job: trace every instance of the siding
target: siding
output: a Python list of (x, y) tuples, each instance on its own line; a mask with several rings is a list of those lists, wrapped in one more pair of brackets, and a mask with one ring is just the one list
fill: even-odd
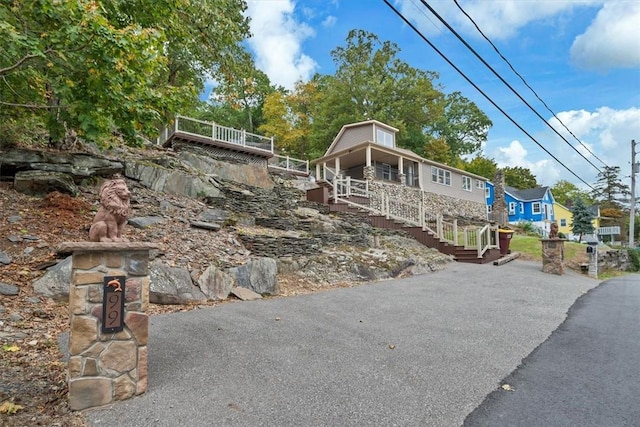
[(347, 149), (365, 141), (374, 141), (373, 134), (373, 124), (368, 124), (346, 129), (334, 147), (332, 153)]
[(460, 199), (486, 204), (485, 189), (479, 189), (475, 187), (475, 177), (471, 177), (471, 191), (464, 190), (462, 186), (462, 173), (437, 166), (441, 169), (449, 170), (451, 174), (451, 185), (446, 185), (432, 182), (432, 165), (424, 163), (421, 166), (421, 179), (422, 187), (425, 192), (438, 194)]

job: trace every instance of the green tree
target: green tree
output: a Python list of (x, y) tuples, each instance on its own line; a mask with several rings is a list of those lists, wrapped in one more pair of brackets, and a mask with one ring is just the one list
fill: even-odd
[(496, 162), (492, 159), (486, 157), (479, 155), (468, 161), (463, 162), (462, 169), (480, 176), (482, 176), (490, 180), (493, 180), (497, 170), (497, 166)]
[(535, 177), (531, 171), (527, 168), (517, 166), (515, 167), (507, 167), (503, 168), (505, 183), (508, 186), (510, 186), (520, 190), (521, 190), (539, 187)]
[(570, 210), (573, 215), (571, 228), (573, 234), (579, 235), (579, 240), (582, 240), (583, 234), (591, 234), (594, 232), (593, 221), (594, 217), (588, 207), (580, 197), (574, 200), (573, 206)]
[(629, 201), (630, 193), (629, 187), (627, 185), (623, 184), (619, 176), (620, 174), (620, 167), (616, 166), (605, 166), (603, 170), (598, 175), (598, 179), (595, 185), (592, 194), (593, 198), (599, 201), (605, 209), (611, 208), (620, 209), (622, 204)]
[(575, 200), (579, 198), (586, 202), (588, 204), (593, 204), (595, 202), (587, 191), (580, 190), (576, 185), (566, 180), (559, 180), (551, 187), (551, 191), (554, 197), (555, 201), (565, 206), (570, 208)]

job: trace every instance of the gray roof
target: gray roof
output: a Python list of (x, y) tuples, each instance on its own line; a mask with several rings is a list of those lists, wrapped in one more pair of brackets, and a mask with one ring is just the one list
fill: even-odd
[(549, 188), (548, 186), (532, 188), (532, 189), (519, 190), (513, 187), (505, 186), (505, 191), (507, 192), (516, 198), (523, 201), (533, 201), (542, 199)]

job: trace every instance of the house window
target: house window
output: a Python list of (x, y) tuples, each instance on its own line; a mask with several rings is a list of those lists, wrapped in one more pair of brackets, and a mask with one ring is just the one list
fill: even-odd
[(567, 225), (567, 223), (566, 219), (561, 219), (560, 222), (560, 226), (564, 226), (563, 227)]
[(476, 188), (481, 189), (485, 188), (485, 182), (480, 180), (476, 180)]
[(532, 210), (533, 214), (540, 214), (541, 212), (541, 206), (540, 202), (534, 202), (532, 205)]
[(487, 187), (485, 189), (485, 198), (490, 198), (490, 189), (491, 188)]
[(510, 202), (509, 205), (509, 213), (510, 215), (514, 215), (516, 210), (516, 202)]
[(380, 129), (377, 129), (376, 134), (376, 142), (379, 144), (389, 147), (393, 147), (393, 135), (390, 133)]
[(472, 191), (472, 180), (470, 177), (464, 176), (462, 178), (462, 186), (463, 190), (468, 191)]
[(493, 209), (492, 210), (493, 206), (494, 205), (487, 205), (487, 213), (491, 213)]
[(524, 204), (525, 203), (521, 202), (519, 204), (519, 210), (521, 214), (524, 214)]
[(432, 167), (432, 182), (433, 182), (446, 185), (451, 185), (451, 172), (437, 167)]

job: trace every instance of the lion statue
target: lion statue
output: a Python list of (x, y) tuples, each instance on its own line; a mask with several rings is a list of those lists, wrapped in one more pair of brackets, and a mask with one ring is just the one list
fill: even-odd
[(556, 239), (560, 238), (558, 236), (559, 229), (558, 224), (554, 222), (555, 223), (551, 223), (550, 228), (549, 239)]
[(99, 193), (101, 206), (95, 216), (89, 232), (89, 237), (90, 241), (99, 242), (111, 242), (128, 241), (122, 236), (130, 211), (130, 193), (124, 180), (119, 178), (106, 181), (102, 184)]

